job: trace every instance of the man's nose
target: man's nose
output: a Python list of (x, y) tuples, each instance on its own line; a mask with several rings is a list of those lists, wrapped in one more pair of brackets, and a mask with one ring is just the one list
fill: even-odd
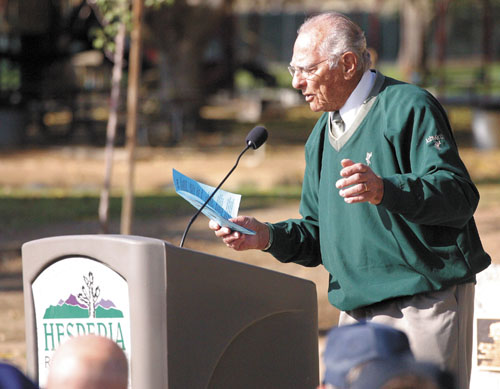
[(306, 81), (305, 77), (303, 77), (302, 72), (296, 71), (295, 72), (292, 79), (292, 84), (293, 88), (298, 89), (303, 89), (301, 88), (305, 85)]

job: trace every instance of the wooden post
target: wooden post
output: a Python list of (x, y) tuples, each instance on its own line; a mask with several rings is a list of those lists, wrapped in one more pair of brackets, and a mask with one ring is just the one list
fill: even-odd
[(134, 198), (134, 173), (137, 126), (137, 118), (141, 62), (142, 25), (144, 5), (142, 0), (133, 0), (132, 13), (133, 11), (133, 25), (131, 35), (131, 45), (129, 59), (129, 74), (128, 83), (127, 106), (126, 142), (127, 170), (126, 181), (122, 205), (121, 222), (121, 234), (130, 234), (133, 220)]

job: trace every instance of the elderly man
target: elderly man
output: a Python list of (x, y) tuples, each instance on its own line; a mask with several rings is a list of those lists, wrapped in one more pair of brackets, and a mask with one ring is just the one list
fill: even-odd
[(417, 359), (435, 362), (457, 375), (460, 389), (468, 387), (471, 364), (472, 322), (475, 274), (487, 267), (492, 260), (483, 250), (473, 217), (480, 196), (459, 156), (445, 111), (431, 94), (417, 87), (397, 81), (370, 69), (370, 58), (362, 30), (345, 16), (328, 12), (307, 20), (298, 32), (289, 69), (293, 77), (292, 86), (300, 90), (313, 112), (323, 111), (305, 146), (306, 164), (300, 208), (301, 218), (272, 224), (241, 216), (232, 221), (256, 231), (256, 235), (245, 235), (210, 222), (210, 226), (226, 245), (236, 250), (259, 249), (267, 251), (283, 262), (293, 262), (308, 266), (323, 264), (330, 274), (328, 300), (341, 310), (340, 325), (366, 320), (383, 323), (401, 329), (408, 335), (412, 349)]

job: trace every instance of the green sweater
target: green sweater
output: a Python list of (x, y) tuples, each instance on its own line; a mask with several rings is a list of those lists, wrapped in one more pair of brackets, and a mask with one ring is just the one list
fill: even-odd
[[(475, 281), (475, 274), (488, 266), (492, 260), (482, 247), (473, 216), (479, 200), (479, 194), (459, 156), (446, 114), (436, 99), (423, 89), (388, 78), (378, 73), (375, 84), (355, 123), (338, 143), (328, 132), (328, 114), (324, 113), (317, 122), (306, 144), (306, 166), (300, 207), (301, 219), (292, 219), (271, 225), (273, 240), (269, 252), (282, 262), (293, 262), (308, 266), (323, 264), (330, 274), (329, 301), (340, 310), (351, 310), (395, 297), (442, 289), (452, 285)], [(341, 162), (345, 158), (369, 165), (384, 181), (384, 198), (378, 206), (367, 203), (346, 204), (334, 184), (340, 178)]]

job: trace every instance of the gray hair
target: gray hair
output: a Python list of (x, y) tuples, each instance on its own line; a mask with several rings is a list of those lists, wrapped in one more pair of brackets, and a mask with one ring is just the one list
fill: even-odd
[(354, 52), (358, 59), (358, 70), (366, 71), (370, 68), (371, 64), (370, 54), (367, 47), (365, 35), (362, 29), (347, 17), (339, 13), (332, 12), (317, 15), (306, 20), (298, 30), (298, 34), (305, 32), (315, 34), (323, 39), (318, 46), (321, 55), (327, 57), (329, 61), (330, 68), (336, 66), (342, 54), (348, 51)]

